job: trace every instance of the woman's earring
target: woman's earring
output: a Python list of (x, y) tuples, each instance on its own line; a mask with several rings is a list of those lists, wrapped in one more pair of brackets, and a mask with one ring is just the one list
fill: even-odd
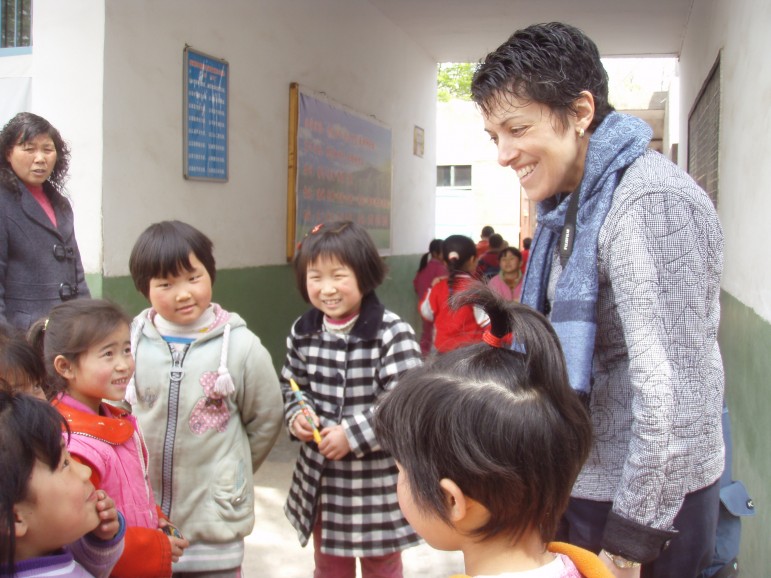
[(579, 138), (583, 138), (585, 134), (585, 130), (584, 129), (579, 127), (576, 130), (577, 133)]

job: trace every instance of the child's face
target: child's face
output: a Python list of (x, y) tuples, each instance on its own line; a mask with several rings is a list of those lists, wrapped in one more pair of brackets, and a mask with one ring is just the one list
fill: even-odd
[(188, 325), (197, 321), (210, 305), (212, 297), (212, 285), (211, 278), (207, 270), (192, 251), (189, 256), (191, 270), (185, 271), (178, 275), (170, 275), (164, 278), (152, 278), (149, 285), (148, 297), (153, 308), (166, 320), (179, 325)]
[(25, 500), (14, 505), (14, 512), (16, 516), (17, 548), (17, 556), (21, 556), (20, 560), (48, 554), (67, 544), (74, 542), (97, 527), (100, 522), (96, 508), (97, 496), (95, 489), (90, 480), (91, 470), (86, 466), (78, 463), (72, 459), (62, 440), (62, 455), (59, 463), (54, 471), (41, 461), (36, 460), (28, 488), (28, 496)]
[(14, 391), (30, 395), (39, 399), (46, 401), (45, 395), (42, 384), (33, 379), (22, 370), (18, 369), (16, 370), (10, 370), (6, 375), (0, 376), (0, 389), (4, 389), (8, 391)]
[(61, 372), (68, 384), (68, 392), (71, 396), (97, 411), (102, 399), (117, 401), (124, 399), (127, 386), (135, 367), (130, 345), (130, 334), (128, 324), (122, 323), (105, 338), (92, 346), (84, 353), (80, 355), (75, 363), (66, 364)]
[(518, 257), (512, 253), (507, 253), (503, 256), (499, 258), (499, 263), (501, 270), (505, 273), (511, 273), (516, 271), (520, 269), (520, 261)]
[(360, 291), (355, 273), (351, 268), (333, 257), (331, 258), (321, 258), (316, 261), (309, 263), (306, 276), (307, 291), (311, 304), (332, 319), (342, 319), (355, 314), (359, 311), (363, 296)]

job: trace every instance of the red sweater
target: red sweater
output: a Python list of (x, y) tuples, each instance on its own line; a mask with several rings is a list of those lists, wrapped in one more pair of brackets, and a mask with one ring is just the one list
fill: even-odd
[[(421, 313), (425, 319), (434, 321), (435, 332), (434, 345), (438, 352), (443, 353), (465, 345), (482, 341), (483, 327), (476, 320), (473, 306), (469, 305), (464, 306), (457, 310), (451, 309), (449, 304), (450, 290), (448, 279), (443, 279), (431, 288), (421, 304)], [(473, 278), (466, 274), (458, 274), (455, 279), (455, 283), (452, 292), (454, 294), (461, 292), (473, 282)]]

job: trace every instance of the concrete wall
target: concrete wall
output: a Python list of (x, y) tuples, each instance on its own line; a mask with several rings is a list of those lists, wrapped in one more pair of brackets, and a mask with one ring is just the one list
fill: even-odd
[[(435, 62), (369, 3), (358, 0), (259, 0), (165, 0), (161, 3), (150, 0), (35, 0), (31, 110), (49, 118), (71, 144), (73, 157), (69, 189), (76, 216), (76, 229), (92, 294), (116, 300), (134, 314), (145, 304), (128, 279), (128, 257), (137, 235), (151, 223), (165, 219), (186, 220), (213, 238), (219, 274), (213, 298), (227, 308), (238, 311), (269, 346), (275, 362), (279, 364), (291, 321), (307, 306), (298, 298), (285, 257), (289, 84), (296, 81), (365, 115), (371, 115), (391, 127), (393, 148), (391, 277), (378, 292), (384, 302), (411, 322), (417, 322), (411, 278), (434, 230), (436, 112)], [(229, 61), (229, 181), (224, 184), (188, 181), (183, 178), (183, 51), (186, 45)], [(424, 157), (412, 155), (414, 125), (425, 130)]]
[[(221, 3), (202, 0), (131, 1), (107, 0), (105, 17), (104, 100), (104, 272), (106, 276), (126, 274), (128, 254), (137, 235), (152, 221), (170, 218), (186, 220), (206, 231), (216, 244), (219, 267), (236, 268), (278, 264), (285, 261), (288, 120), (289, 84), (295, 81), (391, 126), (393, 143), (392, 246), (395, 255), (422, 251), (425, 231), (433, 226), (435, 111), (435, 63), (405, 35), (365, 1), (333, 0), (321, 3), (310, 0), (229, 0)], [(182, 178), (182, 66), (184, 44), (230, 62), (230, 181), (225, 184), (187, 181)], [(426, 148), (423, 159), (412, 155), (413, 126), (425, 128)]]
[[(768, 547), (768, 532), (771, 527), (771, 455), (766, 447), (771, 434), (768, 410), (771, 405), (771, 269), (767, 264), (769, 252), (764, 242), (771, 205), (771, 164), (767, 163), (771, 152), (771, 116), (769, 109), (771, 90), (771, 37), (767, 34), (771, 24), (771, 3), (748, 0), (715, 0), (708, 2), (695, 2), (683, 47), (679, 69), (682, 108), (680, 134), (687, 135), (688, 114), (716, 59), (720, 56), (721, 76), (721, 99), (719, 181), (718, 209), (726, 238), (720, 340), (726, 371), (727, 399), (731, 410), (734, 441), (734, 476), (746, 483), (758, 507), (757, 515), (744, 521), (741, 561), (743, 576), (766, 576), (771, 565), (771, 551)], [(687, 157), (687, 142), (681, 142), (679, 155), (682, 164)]]

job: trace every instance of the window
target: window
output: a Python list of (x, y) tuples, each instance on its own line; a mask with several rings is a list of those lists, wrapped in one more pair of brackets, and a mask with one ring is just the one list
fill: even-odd
[(437, 166), (437, 187), (458, 187), (471, 188), (471, 165), (444, 165), (442, 166)]
[(31, 30), (32, 0), (0, 0), (0, 48), (19, 48), (31, 46)]
[(690, 114), (688, 122), (688, 171), (697, 183), (705, 190), (716, 207), (718, 203), (720, 115), (721, 86), (720, 73), (720, 62), (719, 56), (702, 89)]

